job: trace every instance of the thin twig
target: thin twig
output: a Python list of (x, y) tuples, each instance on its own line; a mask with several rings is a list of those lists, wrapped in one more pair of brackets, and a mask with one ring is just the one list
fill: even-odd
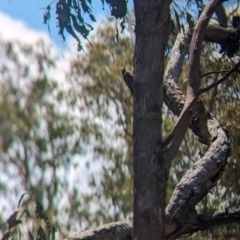
[(25, 210), (21, 212), (23, 213), (21, 213), (19, 219), (21, 219), (26, 211), (30, 202), (31, 202), (33, 195), (33, 193), (30, 193), (30, 195), (29, 200), (28, 200), (26, 205), (24, 209)]
[(215, 82), (208, 86), (204, 88), (199, 90), (199, 94), (197, 95), (199, 95), (208, 91), (217, 86), (227, 79), (232, 73), (238, 71), (238, 67), (240, 66), (240, 61), (230, 70), (221, 78)]
[(222, 70), (220, 71), (216, 71), (208, 72), (202, 75), (201, 74), (201, 78), (203, 78), (209, 75), (214, 74), (226, 73), (230, 70)]

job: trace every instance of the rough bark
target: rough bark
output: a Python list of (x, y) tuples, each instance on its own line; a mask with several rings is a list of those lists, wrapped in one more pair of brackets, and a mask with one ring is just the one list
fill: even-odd
[(172, 1), (156, 0), (135, 0), (134, 5), (136, 21), (135, 30), (136, 39), (134, 57), (133, 118), (133, 167), (134, 189), (134, 208), (133, 237), (139, 240), (152, 239), (162, 239), (164, 235), (165, 207), (165, 201), (167, 174), (164, 159), (154, 154), (155, 144), (161, 141), (161, 129), (162, 87), (164, 68), (164, 54), (166, 42), (168, 35), (168, 28), (169, 6)]
[(182, 64), (184, 60), (186, 53), (190, 52), (189, 51), (189, 45), (191, 38), (191, 32), (188, 25), (186, 25), (184, 31), (181, 31), (178, 35), (174, 45), (172, 49), (171, 56), (171, 57), (167, 65), (164, 76), (164, 79), (171, 79), (176, 83), (178, 83), (178, 81), (180, 74), (182, 70)]
[(240, 34), (238, 30), (231, 28), (224, 28), (218, 25), (209, 25), (206, 31), (204, 38), (205, 41), (215, 43), (222, 44), (229, 43), (230, 40), (236, 37), (237, 38), (239, 38), (240, 36)]
[(225, 131), (219, 125), (217, 121), (214, 117), (210, 116), (208, 120), (208, 125), (211, 129), (212, 137), (212, 142), (211, 146), (206, 153), (203, 158), (200, 159), (188, 170), (175, 189), (168, 207), (167, 208), (167, 229), (170, 230), (169, 234), (166, 230), (166, 234), (170, 239), (174, 239), (186, 231), (186, 227), (185, 224), (192, 215), (196, 215), (195, 211), (195, 207), (197, 203), (201, 201), (204, 196), (214, 187), (221, 176), (227, 163), (227, 159), (229, 155), (230, 151), (230, 143), (227, 135)]
[[(227, 208), (225, 211), (221, 211), (210, 214), (200, 214), (198, 215), (193, 213), (188, 219), (184, 226), (185, 226), (185, 232), (183, 233), (190, 235), (197, 231), (201, 231), (209, 229), (215, 226), (219, 226), (232, 223), (240, 223), (240, 209), (231, 210)], [(64, 239), (67, 240), (132, 240), (132, 221), (119, 221), (121, 222), (116, 222), (109, 224), (103, 225), (96, 229), (85, 231), (81, 233), (76, 234), (71, 237)], [(164, 238), (167, 240), (173, 239), (173, 235), (172, 238)]]
[[(199, 129), (195, 133), (200, 133), (199, 137), (206, 143), (211, 145), (205, 155), (194, 164), (191, 169), (189, 169), (176, 187), (166, 211), (166, 237), (173, 240), (188, 230), (186, 224), (189, 220), (197, 216), (195, 209), (196, 204), (213, 188), (223, 172), (230, 152), (230, 143), (227, 132), (221, 128), (216, 118), (206, 110), (202, 102), (198, 100), (196, 107), (196, 112), (191, 125), (195, 129)], [(199, 62), (200, 62), (201, 43), (200, 42), (204, 35), (203, 31), (218, 1), (211, 1), (205, 9), (199, 19), (192, 38), (191, 45), (189, 64), (190, 65), (188, 89), (186, 99), (180, 117), (185, 125), (188, 120), (183, 118), (185, 109), (190, 110), (188, 106), (198, 99), (200, 88)], [(171, 106), (169, 103), (175, 102), (175, 108), (172, 110), (176, 111), (176, 106), (182, 107), (183, 97), (180, 93), (177, 97), (170, 99), (169, 90), (172, 92), (173, 85), (177, 89), (174, 83), (174, 79), (165, 79), (164, 83), (164, 92), (168, 99), (167, 104), (171, 110)], [(180, 61), (173, 60), (177, 65)], [(179, 111), (175, 113), (179, 115)], [(178, 132), (182, 133), (182, 129)], [(174, 63), (171, 64), (174, 68)], [(179, 90), (174, 92), (180, 92)]]
[(66, 240), (97, 240), (128, 240), (132, 239), (132, 221), (123, 221), (119, 222), (115, 222), (108, 224), (106, 224), (98, 228), (85, 231), (74, 235), (69, 238), (65, 239)]

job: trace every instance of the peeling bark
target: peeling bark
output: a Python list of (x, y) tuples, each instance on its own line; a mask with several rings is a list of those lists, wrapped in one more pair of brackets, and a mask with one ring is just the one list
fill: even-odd
[[(214, 187), (221, 176), (227, 163), (227, 159), (230, 153), (230, 141), (227, 132), (221, 128), (217, 120), (210, 112), (206, 111), (202, 102), (199, 100), (196, 108), (196, 113), (193, 119), (192, 124), (193, 129), (199, 129), (193, 133), (197, 134), (200, 133), (199, 137), (205, 141), (205, 143), (210, 144), (210, 147), (203, 157), (196, 162), (185, 174), (175, 189), (166, 211), (166, 237), (173, 240), (188, 230), (186, 224), (192, 217), (197, 215), (195, 208), (196, 204)], [(192, 38), (189, 64), (190, 64), (188, 89), (186, 99), (180, 118), (183, 116), (183, 111), (198, 97), (200, 84), (199, 66), (201, 47), (201, 36), (203, 36), (204, 22), (208, 20), (213, 11), (214, 6), (218, 1), (211, 1), (205, 10), (206, 12), (201, 15)], [(171, 109), (170, 103), (172, 103), (177, 99), (178, 104), (183, 96), (179, 94), (179, 96), (170, 100), (168, 92), (169, 88), (169, 85), (173, 86), (174, 82), (168, 83), (173, 79), (164, 79), (167, 86), (164, 84), (165, 93), (168, 97), (167, 105)], [(174, 107), (176, 114), (180, 113)], [(182, 103), (177, 105), (182, 107)], [(186, 124), (187, 120), (182, 120)], [(182, 133), (182, 128), (178, 132)], [(174, 63), (179, 64), (177, 60)], [(177, 137), (180, 136), (176, 134)]]
[(166, 234), (171, 240), (171, 235), (174, 234), (175, 238), (177, 234), (181, 235), (181, 232), (186, 229), (185, 223), (188, 222), (188, 218), (195, 212), (195, 207), (197, 203), (201, 201), (204, 196), (214, 187), (221, 176), (225, 168), (230, 151), (230, 142), (226, 133), (219, 125), (217, 121), (211, 114), (208, 120), (208, 125), (211, 131), (212, 143), (210, 147), (203, 157), (196, 162), (186, 173), (174, 190), (172, 197), (166, 211), (167, 225), (171, 226), (171, 233), (166, 232)]
[(85, 231), (78, 234), (76, 234), (70, 237), (65, 239), (66, 240), (115, 240), (128, 240), (132, 239), (132, 221), (122, 221), (120, 222), (116, 222), (108, 224), (106, 224), (98, 228)]
[(207, 29), (204, 37), (204, 41), (209, 42), (221, 44), (224, 44), (229, 42), (231, 38), (238, 38), (240, 37), (240, 33), (235, 29), (231, 28), (224, 28), (220, 26), (216, 25), (209, 25)]
[(178, 83), (178, 81), (182, 68), (182, 64), (184, 60), (185, 56), (189, 51), (189, 46), (191, 38), (191, 32), (188, 26), (185, 26), (185, 27), (184, 31), (181, 31), (178, 35), (174, 45), (172, 49), (171, 56), (171, 57), (168, 63), (166, 70), (165, 69), (164, 79), (171, 79), (176, 83)]
[[(225, 211), (221, 211), (210, 214), (197, 214), (193, 212), (188, 219), (183, 228), (181, 234), (193, 234), (194, 232), (206, 230), (211, 228), (215, 226), (219, 226), (232, 223), (240, 223), (240, 209), (233, 209), (235, 210), (226, 209)], [(121, 222), (116, 222), (109, 224), (103, 225), (99, 228), (86, 231), (83, 232), (64, 239), (65, 240), (132, 240), (132, 221), (119, 221)], [(165, 237), (166, 240), (176, 239), (174, 235), (170, 237)], [(166, 230), (170, 232), (167, 225)]]

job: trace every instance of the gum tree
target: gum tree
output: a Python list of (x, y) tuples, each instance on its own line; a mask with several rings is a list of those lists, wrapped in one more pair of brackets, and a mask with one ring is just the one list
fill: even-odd
[[(201, 13), (194, 26), (190, 24), (190, 29), (186, 28), (178, 35), (167, 66), (164, 72), (164, 55), (169, 34), (170, 16), (170, 7), (171, 1), (151, 1), (135, 0), (134, 4), (135, 16), (135, 48), (133, 62), (133, 78), (127, 73), (123, 71), (123, 77), (133, 91), (133, 161), (134, 183), (134, 212), (133, 223), (129, 221), (110, 224), (96, 230), (82, 233), (70, 239), (93, 239), (97, 237), (104, 239), (128, 239), (132, 237), (131, 231), (133, 226), (133, 239), (175, 239), (183, 234), (188, 234), (222, 224), (239, 221), (239, 210), (228, 210), (211, 214), (198, 214), (195, 207), (209, 192), (217, 183), (223, 172), (230, 153), (230, 142), (227, 130), (221, 127), (218, 121), (211, 112), (207, 110), (200, 96), (223, 82), (234, 72), (238, 71), (239, 63), (219, 79), (205, 87), (201, 87), (201, 80), (200, 63), (203, 40), (221, 44), (221, 51), (233, 56), (238, 40), (237, 30), (227, 29), (227, 18), (221, 1), (215, 0), (209, 1), (205, 7), (202, 6)], [(166, 184), (171, 164), (189, 127), (198, 138), (200, 142), (208, 146), (208, 150), (193, 165), (185, 174), (174, 191), (167, 207), (165, 203), (166, 195)], [(174, 128), (166, 139), (162, 139), (161, 124), (162, 100), (174, 114), (179, 117)], [(178, 87), (178, 80), (185, 57), (188, 52), (189, 43), (189, 53), (186, 96)], [(214, 13), (217, 17), (219, 25), (208, 25)]]

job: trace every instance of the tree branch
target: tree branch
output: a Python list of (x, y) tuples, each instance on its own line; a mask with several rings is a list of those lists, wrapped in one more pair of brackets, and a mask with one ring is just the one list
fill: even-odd
[(221, 44), (225, 44), (225, 43), (229, 42), (229, 39), (234, 38), (239, 38), (240, 33), (235, 29), (231, 28), (224, 28), (220, 26), (216, 25), (210, 24), (207, 29), (204, 37), (204, 41), (209, 42)]
[[(212, 145), (201, 159), (200, 159), (186, 172), (184, 176), (176, 187), (172, 195), (172, 197), (168, 206), (166, 216), (167, 221), (167, 225), (172, 226), (171, 230), (173, 233), (181, 231), (182, 228), (187, 221), (188, 223), (188, 219), (195, 208), (196, 204), (214, 187), (221, 176), (224, 170), (227, 163), (227, 159), (230, 153), (230, 142), (227, 134), (224, 129), (220, 127), (216, 119), (212, 115), (208, 122), (208, 127), (210, 127), (212, 136)], [(167, 236), (169, 234), (166, 232)]]
[(183, 230), (179, 235), (179, 232), (174, 236), (167, 238), (168, 240), (175, 239), (181, 235), (186, 234), (190, 235), (198, 231), (201, 231), (209, 229), (216, 226), (233, 223), (240, 223), (240, 209), (229, 210), (227, 209), (223, 211), (216, 212), (212, 214), (196, 214), (196, 212), (192, 212), (191, 216), (188, 220), (188, 221), (185, 225)]
[[(180, 231), (165, 238), (168, 240), (174, 239), (184, 234), (193, 234), (194, 232), (206, 230), (216, 226), (232, 223), (240, 223), (240, 209), (235, 209), (233, 210), (229, 210), (216, 212), (212, 214), (198, 214), (194, 211), (191, 213), (187, 223), (185, 223), (184, 227), (180, 233)], [(128, 220), (129, 221), (121, 221), (103, 225), (99, 228), (86, 231), (76, 234), (63, 240), (114, 240), (118, 239), (123, 240), (132, 240), (132, 221)]]
[(222, 4), (218, 4), (220, 5), (216, 8), (215, 12), (220, 26), (224, 27), (225, 29), (227, 26), (228, 21), (227, 16), (225, 10), (225, 9)]
[[(182, 36), (178, 36), (175, 43), (177, 45), (173, 47), (177, 50), (178, 48), (179, 53), (172, 55), (167, 67), (167, 73), (165, 74), (163, 90), (164, 97), (163, 98), (165, 104), (175, 115), (179, 116), (184, 104), (185, 100), (185, 96), (184, 96), (176, 83), (178, 82), (177, 78), (179, 78), (181, 72), (179, 70), (177, 71), (174, 69), (180, 69), (181, 71), (186, 52), (182, 53), (182, 49), (188, 50), (187, 46), (183, 46), (180, 44), (186, 43), (187, 39), (181, 41), (181, 43), (177, 42), (184, 36), (192, 37), (189, 35), (184, 35)], [(206, 116), (203, 104), (201, 102), (197, 102), (196, 115), (193, 117), (189, 127), (191, 128), (195, 135), (199, 136), (199, 141), (203, 143), (208, 145), (210, 144), (209, 135), (206, 122)], [(227, 29), (214, 25), (208, 25), (205, 35), (203, 40), (221, 44), (228, 42), (232, 35), (236, 36), (240, 33), (232, 29)], [(169, 139), (171, 140), (172, 135)], [(181, 48), (176, 47), (181, 46)]]
[(240, 65), (240, 61), (230, 70), (221, 78), (210, 85), (204, 88), (199, 90), (199, 95), (208, 91), (217, 86), (223, 82), (233, 73), (237, 71), (238, 71), (238, 69)]
[(223, 70), (219, 71), (214, 71), (208, 72), (204, 74), (201, 75), (201, 78), (203, 78), (210, 75), (215, 74), (226, 73), (230, 71), (228, 70)]
[(125, 221), (115, 222), (103, 225), (98, 228), (94, 229), (91, 229), (74, 235), (65, 239), (66, 240), (117, 240), (115, 239), (124, 240), (128, 240), (132, 239), (132, 221), (128, 220), (130, 221)]
[[(192, 168), (188, 170), (175, 189), (167, 209), (166, 218), (166, 234), (167, 238), (172, 239), (182, 234), (186, 226), (186, 224), (193, 215), (196, 215), (195, 208), (196, 204), (209, 192), (212, 187), (214, 187), (224, 170), (230, 151), (230, 143), (228, 135), (225, 130), (221, 128), (217, 120), (213, 116), (212, 114), (206, 111), (202, 102), (198, 100), (196, 110), (196, 114), (192, 120), (192, 125), (200, 137), (203, 138), (206, 143), (211, 144), (204, 157), (200, 159), (194, 164)], [(165, 79), (164, 84), (164, 98), (167, 99), (167, 105), (178, 114), (179, 112), (179, 108), (176, 112), (177, 106), (182, 107), (184, 102), (182, 95), (176, 85)], [(193, 103), (199, 95), (198, 88), (194, 84), (196, 81), (194, 81), (189, 77), (192, 81), (190, 87), (190, 100), (187, 106), (191, 108)], [(193, 75), (197, 78), (198, 84), (200, 83), (200, 76), (197, 68), (196, 68)], [(175, 136), (179, 137), (179, 133), (183, 132), (181, 128)], [(175, 91), (171, 92), (170, 87), (171, 84), (171, 90), (174, 85)], [(193, 37), (192, 42), (194, 41), (198, 41)], [(191, 49), (195, 52), (195, 47)], [(200, 65), (193, 64), (194, 67)], [(190, 71), (189, 76), (192, 76)], [(187, 95), (186, 100), (189, 99)], [(186, 102), (184, 106), (186, 108)], [(199, 56), (197, 56), (196, 61)], [(200, 18), (201, 21), (202, 16)]]
[[(231, 210), (225, 209), (227, 210), (223, 211), (216, 212), (212, 214), (197, 215), (197, 218), (195, 222), (188, 227), (192, 231), (206, 230), (210, 228), (215, 226), (219, 226), (224, 224), (235, 223), (240, 222), (240, 209), (235, 209)], [(187, 231), (190, 233), (190, 232), (188, 229)]]
[(189, 51), (189, 46), (191, 38), (191, 32), (188, 25), (186, 25), (184, 31), (181, 31), (178, 35), (175, 41), (173, 48), (172, 47), (171, 57), (167, 65), (167, 67), (165, 71), (164, 78), (172, 81), (176, 83), (178, 83), (178, 80), (181, 73), (182, 67), (185, 57), (185, 56)]
[(165, 152), (165, 146), (168, 145), (168, 149), (166, 153), (166, 158), (170, 167), (170, 163), (174, 157), (177, 152), (191, 120), (193, 116), (196, 101), (199, 95), (198, 94), (201, 80), (199, 72), (200, 66), (200, 57), (201, 53), (202, 45), (207, 27), (209, 21), (216, 8), (220, 4), (221, 0), (211, 0), (206, 6), (203, 11), (196, 24), (193, 34), (190, 47), (189, 65), (188, 82), (187, 89), (186, 98), (183, 109), (173, 130), (164, 142), (163, 145), (163, 149)]
[(223, 28), (219, 26), (214, 25), (210, 25), (207, 30), (205, 35), (204, 40), (210, 42), (218, 43), (222, 46), (221, 47), (220, 53), (227, 53), (227, 56), (230, 57), (234, 56), (239, 50), (239, 40), (240, 32), (236, 29), (229, 29)]

